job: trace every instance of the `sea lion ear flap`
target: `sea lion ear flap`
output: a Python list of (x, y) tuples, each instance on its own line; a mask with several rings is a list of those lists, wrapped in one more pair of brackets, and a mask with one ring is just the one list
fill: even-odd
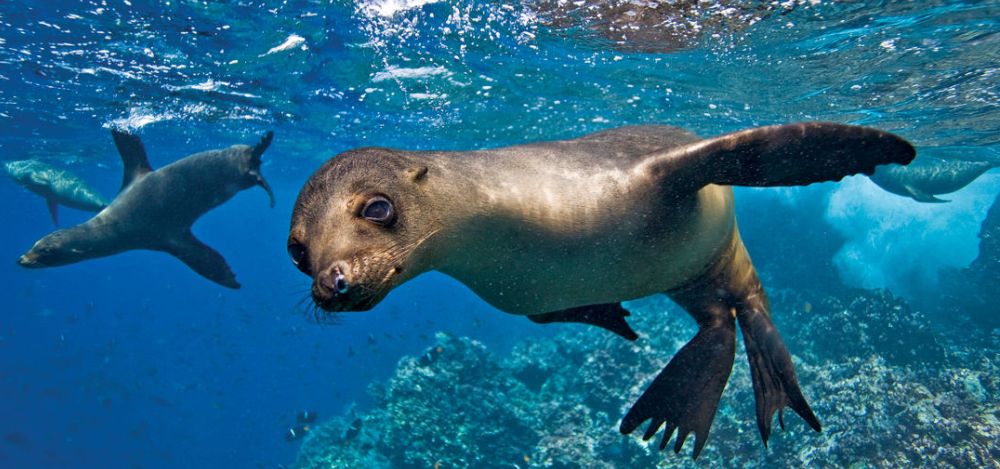
[(428, 167), (424, 165), (408, 168), (405, 173), (408, 179), (413, 182), (417, 182), (425, 178), (428, 172)]
[(783, 186), (806, 185), (817, 182), (838, 181), (844, 177), (860, 173), (872, 174), (876, 166), (890, 163), (909, 164), (915, 156), (915, 150), (909, 142), (893, 134), (870, 128), (832, 123), (812, 122), (788, 125), (761, 127), (733, 133), (687, 145), (645, 158), (637, 168), (655, 177), (667, 178), (671, 183), (689, 190), (697, 190), (708, 184), (747, 186)]

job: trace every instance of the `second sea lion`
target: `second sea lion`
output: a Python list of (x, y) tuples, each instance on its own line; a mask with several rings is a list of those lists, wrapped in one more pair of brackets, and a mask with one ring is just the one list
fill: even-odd
[(45, 199), (53, 224), (58, 226), (58, 206), (61, 205), (85, 211), (98, 212), (104, 209), (107, 205), (107, 201), (95, 190), (79, 177), (67, 170), (57, 168), (37, 160), (21, 160), (3, 163), (5, 170), (12, 179), (29, 190)]
[(955, 192), (965, 187), (987, 171), (1000, 166), (1000, 161), (971, 161), (963, 160), (922, 157), (909, 166), (887, 166), (879, 168), (869, 177), (876, 185), (889, 192), (926, 203), (941, 203), (949, 201), (935, 196)]
[(236, 288), (241, 287), (222, 255), (196, 238), (191, 232), (191, 225), (205, 213), (227, 201), (242, 190), (258, 185), (267, 192), (272, 208), (274, 204), (273, 192), (260, 171), (262, 154), (270, 145), (273, 135), (270, 131), (255, 146), (239, 145), (190, 155), (154, 171), (150, 166), (144, 146), (138, 136), (113, 129), (112, 134), (124, 166), (121, 190), (108, 207), (86, 222), (73, 227), (53, 232), (39, 240), (17, 261), (22, 267), (37, 268), (59, 266), (137, 249), (157, 250), (171, 254), (200, 275), (225, 287)]

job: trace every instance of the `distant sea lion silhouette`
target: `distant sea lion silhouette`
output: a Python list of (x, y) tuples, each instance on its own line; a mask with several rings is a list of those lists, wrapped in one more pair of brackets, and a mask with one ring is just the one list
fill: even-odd
[(873, 182), (886, 191), (927, 203), (941, 203), (949, 201), (934, 196), (954, 192), (966, 186), (984, 173), (994, 168), (1000, 167), (1000, 161), (971, 161), (921, 157), (912, 164), (905, 166), (892, 166), (880, 167), (869, 177)]
[(29, 190), (45, 199), (53, 223), (58, 226), (58, 206), (61, 205), (85, 211), (98, 212), (107, 206), (107, 201), (95, 190), (88, 185), (79, 177), (65, 169), (59, 169), (40, 161), (34, 160), (21, 160), (4, 163), (4, 167), (8, 175), (16, 182)]
[(153, 171), (139, 137), (113, 129), (112, 134), (124, 165), (122, 188), (110, 205), (87, 222), (71, 228), (56, 231), (37, 241), (31, 249), (17, 261), (21, 266), (34, 268), (59, 266), (136, 249), (146, 249), (166, 252), (178, 258), (197, 273), (214, 282), (230, 288), (240, 287), (226, 261), (220, 254), (194, 237), (190, 230), (192, 225), (201, 215), (225, 202), (242, 190), (258, 185), (267, 192), (272, 208), (274, 204), (272, 189), (260, 173), (261, 157), (274, 136), (270, 131), (255, 146), (235, 145), (225, 149), (207, 151), (191, 155)]
[(702, 450), (734, 360), (737, 319), (744, 337), (755, 392), (757, 425), (766, 444), (774, 414), (788, 405), (818, 432), (821, 426), (800, 390), (789, 353), (771, 319), (768, 300), (737, 230), (731, 185), (756, 186), (805, 185), (873, 171), (877, 164), (910, 163), (916, 152), (903, 138), (874, 129), (828, 123), (808, 123), (751, 129), (705, 140), (678, 128), (659, 126), (625, 127), (568, 140), (475, 151), (405, 151), (383, 148), (363, 148), (347, 151), (326, 162), (310, 177), (298, 196), (291, 221), (288, 250), (294, 264), (312, 279), (312, 299), (325, 311), (364, 311), (379, 303), (391, 289), (428, 270), (438, 270), (462, 282), (497, 309), (546, 322), (580, 322), (597, 325), (634, 340), (620, 302), (664, 292), (685, 309), (700, 326), (697, 335), (679, 351), (625, 416), (619, 430), (628, 435), (646, 420), (652, 420), (643, 438), (648, 440), (665, 424), (661, 450), (677, 430), (676, 452), (691, 432), (695, 433), (694, 457)]

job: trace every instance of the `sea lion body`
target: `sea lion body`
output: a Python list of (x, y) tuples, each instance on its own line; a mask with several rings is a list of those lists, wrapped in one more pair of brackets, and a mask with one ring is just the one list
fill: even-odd
[(666, 425), (661, 450), (676, 429), (676, 452), (690, 433), (695, 433), (695, 458), (703, 447), (734, 360), (737, 321), (744, 337), (754, 387), (758, 428), (766, 443), (774, 414), (788, 405), (818, 432), (820, 425), (800, 390), (788, 352), (771, 320), (767, 298), (739, 235), (733, 211), (733, 185), (760, 186), (804, 185), (860, 173), (871, 174), (878, 164), (909, 164), (916, 152), (900, 137), (872, 129), (823, 122), (751, 129), (705, 140), (678, 128), (659, 126), (624, 127), (569, 140), (463, 152), (413, 152), (382, 148), (364, 148), (347, 151), (326, 162), (302, 187), (293, 214), (287, 248), (294, 264), (313, 279), (312, 296), (316, 304), (325, 311), (360, 311), (372, 308), (393, 288), (424, 271), (437, 270), (456, 278), (501, 311), (526, 316), (536, 323), (577, 322), (600, 326), (633, 341), (638, 337), (624, 319), (629, 314), (619, 302), (664, 292), (685, 309), (700, 326), (697, 335), (675, 355), (622, 420), (620, 431), (629, 434), (645, 421), (652, 421), (643, 437), (648, 440)]
[[(620, 169), (659, 149), (698, 140), (694, 135), (673, 128), (648, 126), (617, 129), (566, 142), (550, 142), (463, 153), (442, 153), (434, 156), (441, 177), (427, 180), (427, 191), (439, 191), (440, 200), (474, 199), (490, 205), (470, 204), (475, 210), (453, 212), (456, 220), (426, 242), (433, 245), (445, 242), (456, 255), (441, 256), (434, 268), (457, 279), (498, 309), (514, 314), (531, 315), (583, 305), (610, 303), (639, 298), (673, 289), (705, 269), (734, 233), (732, 188), (726, 186), (708, 185), (680, 204), (666, 197), (649, 196), (658, 192), (655, 181), (627, 174)], [(609, 270), (620, 270), (629, 275), (609, 275)], [(630, 213), (638, 216), (629, 221)]]
[(922, 202), (931, 203), (948, 202), (935, 196), (947, 194), (960, 190), (991, 169), (1000, 167), (1000, 161), (975, 161), (935, 158), (921, 158), (912, 164), (904, 167), (898, 166), (879, 167), (870, 179), (886, 191)]
[(4, 163), (4, 168), (12, 179), (32, 192), (46, 199), (53, 222), (58, 225), (57, 206), (61, 205), (75, 209), (93, 212), (99, 212), (107, 206), (107, 201), (95, 190), (79, 177), (67, 170), (59, 169), (40, 161), (34, 160), (21, 160)]
[(25, 267), (52, 267), (115, 254), (135, 249), (147, 249), (167, 252), (177, 257), (202, 276), (229, 288), (240, 288), (222, 255), (195, 239), (190, 230), (191, 226), (201, 215), (225, 202), (241, 191), (258, 184), (268, 192), (273, 207), (273, 196), (269, 186), (260, 174), (261, 155), (270, 143), (270, 132), (257, 146), (235, 145), (226, 149), (201, 152), (171, 163), (155, 171), (150, 167), (142, 144), (136, 136), (117, 131), (112, 131), (125, 165), (122, 189), (108, 207), (86, 222), (71, 228), (56, 231), (39, 240), (18, 262)]

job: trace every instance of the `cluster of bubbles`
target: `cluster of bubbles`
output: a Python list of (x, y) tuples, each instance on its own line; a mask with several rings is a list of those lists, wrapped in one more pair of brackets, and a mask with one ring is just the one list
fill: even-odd
[(962, 5), (951, 2), (873, 7), (807, 1), (766, 2), (568, 1), (531, 0), (515, 3), (426, 0), (378, 0), (330, 4), (312, 1), (207, 3), (176, 0), (114, 8), (93, 0), (69, 5), (44, 6), (17, 1), (0, 8), (0, 77), (24, 86), (0, 91), (0, 118), (17, 121), (23, 135), (40, 123), (68, 125), (84, 116), (105, 125), (136, 127), (164, 121), (214, 122), (237, 132), (251, 120), (265, 125), (288, 124), (301, 140), (332, 140), (343, 147), (385, 138), (385, 129), (392, 129), (388, 144), (440, 147), (442, 143), (497, 145), (530, 139), (569, 136), (612, 125), (655, 122), (681, 125), (709, 135), (750, 125), (809, 119), (830, 119), (902, 131), (920, 145), (996, 144), (998, 90), (994, 85), (1000, 48), (989, 34), (990, 5)]

